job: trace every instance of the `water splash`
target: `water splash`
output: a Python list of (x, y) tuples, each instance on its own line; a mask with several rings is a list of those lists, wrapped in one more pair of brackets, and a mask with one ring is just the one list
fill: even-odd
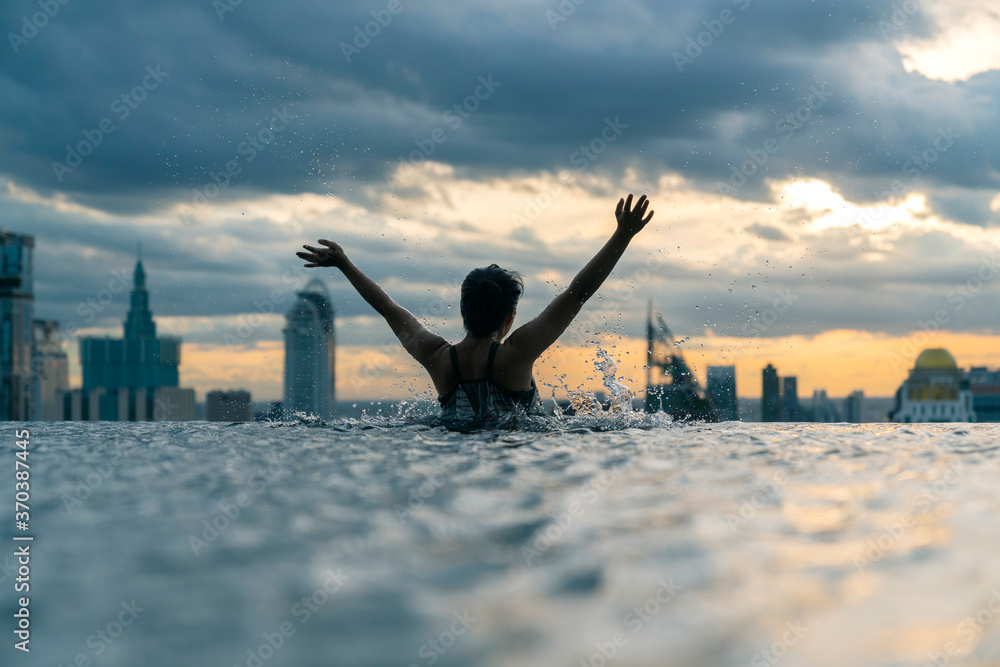
[[(544, 402), (544, 413), (540, 415), (513, 413), (504, 416), (490, 431), (548, 432), (581, 429), (596, 431), (614, 431), (630, 428), (651, 429), (673, 425), (673, 420), (662, 412), (651, 414), (633, 406), (635, 393), (617, 377), (617, 363), (610, 353), (596, 344), (594, 368), (601, 373), (602, 384), (606, 391), (607, 398), (604, 404), (593, 391), (586, 389), (571, 390), (565, 383), (566, 376), (562, 374), (554, 384), (543, 383), (539, 386), (550, 389), (550, 395)], [(274, 426), (330, 427), (338, 430), (394, 428), (417, 426), (440, 427), (440, 406), (433, 393), (408, 387), (411, 393), (406, 399), (375, 401), (370, 407), (351, 417), (341, 416), (328, 420), (316, 415), (298, 411), (287, 413), (281, 421), (271, 421)], [(557, 389), (565, 392), (569, 405), (563, 409), (557, 397)]]
[[(639, 428), (646, 429), (669, 426), (673, 423), (672, 417), (661, 412), (651, 414), (632, 406), (635, 395), (632, 390), (617, 379), (617, 364), (610, 354), (598, 345), (596, 347), (596, 356), (593, 363), (602, 376), (602, 383), (608, 394), (608, 403), (605, 407), (591, 390), (572, 390), (562, 385), (571, 407), (564, 411), (560, 410), (557, 402), (553, 420), (562, 428), (584, 428), (597, 431), (610, 431), (628, 428)], [(555, 386), (551, 397), (555, 401)]]
[(617, 365), (610, 355), (598, 345), (597, 350), (597, 358), (594, 362), (595, 368), (602, 373), (602, 382), (610, 396), (609, 411), (613, 414), (635, 412), (632, 403), (634, 395), (630, 389), (616, 379), (617, 371)]
[[(609, 399), (607, 409), (591, 390), (571, 390), (564, 386), (571, 408), (567, 413), (583, 416), (588, 415), (598, 417), (605, 415), (618, 415), (636, 412), (632, 405), (634, 394), (629, 388), (617, 380), (617, 364), (610, 354), (597, 345), (596, 356), (593, 363), (596, 370), (602, 374), (602, 383), (608, 393)], [(559, 412), (560, 416), (566, 413)], [(553, 389), (553, 401), (555, 396)]]
[(314, 426), (328, 426), (327, 421), (318, 415), (296, 410), (284, 413), (280, 418), (269, 418), (263, 421), (271, 426), (279, 427), (300, 425), (309, 427)]

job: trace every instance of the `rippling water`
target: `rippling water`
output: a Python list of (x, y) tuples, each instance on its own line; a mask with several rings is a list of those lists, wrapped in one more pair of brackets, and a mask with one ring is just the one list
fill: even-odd
[[(329, 424), (65, 423), (31, 424), (33, 633), (31, 656), (16, 653), (5, 621), (3, 664), (71, 665), (81, 654), (94, 665), (297, 665), (789, 665), (998, 665), (1000, 655), (1000, 470), (998, 425), (895, 425), (729, 424), (694, 426), (559, 421), (530, 431), (459, 434), (422, 424), (371, 421)], [(0, 492), (4, 506), (13, 505), (13, 426), (9, 424)], [(0, 571), (4, 618), (14, 610), (9, 572)], [(0, 534), (10, 546), (10, 511)]]

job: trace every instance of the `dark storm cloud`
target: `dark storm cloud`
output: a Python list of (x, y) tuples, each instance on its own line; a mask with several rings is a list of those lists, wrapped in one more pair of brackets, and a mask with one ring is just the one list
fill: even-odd
[[(944, 308), (949, 331), (994, 330), (1000, 306), (1000, 266), (996, 255), (976, 255), (954, 237), (940, 232), (911, 234), (898, 241), (897, 252), (874, 263), (863, 258), (877, 251), (862, 229), (834, 229), (802, 239), (803, 244), (823, 247), (823, 252), (789, 263), (765, 260), (751, 274), (727, 267), (724, 261), (717, 268), (693, 269), (683, 265), (683, 251), (659, 253), (639, 248), (624, 257), (613, 278), (589, 306), (577, 326), (580, 331), (608, 330), (629, 337), (642, 336), (644, 304), (652, 298), (679, 337), (701, 334), (707, 326), (722, 336), (761, 336), (814, 335), (833, 328), (858, 328), (901, 335), (914, 330)], [(9, 212), (14, 218), (29, 218), (36, 235), (36, 316), (79, 327), (98, 327), (118, 336), (128, 305), (128, 289), (121, 289), (122, 276), (130, 284), (137, 243), (141, 242), (152, 306), (163, 333), (182, 333), (186, 342), (222, 345), (240, 334), (239, 324), (250, 314), (264, 312), (285, 313), (305, 281), (316, 275), (325, 281), (336, 306), (342, 344), (380, 344), (392, 342), (391, 332), (380, 323), (351, 326), (356, 317), (373, 317), (370, 307), (332, 269), (303, 270), (293, 255), (300, 242), (326, 235), (320, 228), (302, 231), (302, 239), (290, 239), (280, 224), (264, 219), (241, 220), (208, 229), (135, 225), (124, 234), (120, 225), (96, 225), (92, 218), (13, 203)], [(591, 257), (596, 244), (574, 243), (551, 248), (525, 230), (511, 236), (510, 245), (469, 244), (448, 232), (466, 225), (440, 223), (440, 234), (415, 247), (396, 233), (344, 232), (340, 238), (353, 260), (405, 307), (429, 321), (443, 335), (459, 335), (458, 284), (471, 268), (497, 261), (525, 272), (526, 291), (518, 310), (522, 319), (538, 314), (562, 286), (543, 281), (539, 274), (555, 271), (568, 278)], [(254, 326), (243, 342), (281, 339), (281, 319)], [(189, 317), (188, 330), (178, 332), (160, 318)], [(766, 316), (777, 298), (790, 303), (773, 322)], [(261, 242), (247, 242), (248, 233)]]
[[(387, 184), (386, 173), (418, 150), (454, 167), (459, 177), (476, 179), (578, 168), (606, 172), (615, 184), (627, 165), (652, 182), (664, 171), (676, 171), (710, 193), (726, 185), (738, 199), (768, 198), (762, 178), (820, 177), (853, 202), (878, 203), (895, 196), (894, 185), (926, 191), (932, 211), (978, 227), (998, 224), (991, 203), (1000, 184), (1000, 71), (949, 84), (904, 71), (899, 54), (879, 26), (895, 12), (892, 2), (713, 1), (580, 4), (565, 20), (551, 20), (560, 3), (459, 3), (406, 0), (367, 43), (356, 36), (387, 10), (389, 0), (360, 3), (299, 2), (222, 5), (205, 0), (160, 4), (70, 1), (25, 43), (0, 43), (0, 174), (14, 183), (127, 217), (96, 224), (95, 216), (7, 199), (6, 226), (36, 235), (37, 315), (118, 330), (129, 296), (123, 292), (85, 323), (80, 312), (121, 270), (131, 271), (141, 241), (157, 317), (253, 314), (275, 289), (294, 292), (281, 277), (299, 265), (292, 257), (299, 244), (332, 232), (300, 225), (301, 238), (290, 239), (288, 228), (251, 212), (225, 223), (201, 219), (216, 201), (268, 193), (330, 193), (373, 210), (366, 193), (392, 187), (396, 198), (420, 200), (429, 188)], [(637, 281), (618, 328), (624, 335), (639, 335), (645, 299), (654, 298), (683, 336), (708, 327), (723, 335), (743, 335), (775, 299), (791, 290), (796, 303), (758, 335), (812, 334), (840, 326), (906, 333), (944, 306), (954, 330), (994, 329), (999, 306), (993, 281), (958, 308), (946, 300), (987, 262), (944, 234), (915, 233), (896, 242), (892, 256), (870, 260), (881, 252), (863, 230), (802, 235), (790, 210), (779, 225), (748, 220), (745, 234), (789, 248), (791, 237), (817, 254), (788, 270), (766, 263), (751, 275), (718, 268), (696, 270), (665, 261), (648, 281)], [(415, 251), (379, 214), (334, 230), (354, 259), (406, 307), (458, 328), (454, 308), (442, 314), (429, 305), (473, 266), (496, 262), (570, 276), (593, 254), (593, 246), (547, 248), (527, 226), (480, 248), (454, 239), (471, 224), (421, 219), (432, 238)], [(20, 0), (0, 5), (0, 31), (19, 34), (40, 5)], [(370, 310), (343, 280), (327, 281), (341, 318), (370, 315)], [(557, 288), (532, 279), (519, 313), (537, 313)], [(915, 13), (890, 35), (933, 35), (938, 28)], [(168, 228), (141, 215), (180, 203), (185, 217)], [(621, 130), (593, 160), (583, 150), (612, 123)], [(188, 341), (220, 343), (227, 323), (186, 333)], [(72, 167), (66, 157), (82, 141), (97, 144)], [(631, 276), (641, 265), (626, 257), (616, 275)], [(342, 342), (372, 342), (360, 326)], [(261, 326), (254, 336), (275, 339), (280, 331)]]
[[(919, 187), (997, 188), (999, 74), (994, 71), (954, 85), (907, 73), (879, 25), (895, 11), (891, 2), (758, 2), (645, 3), (628, 7), (587, 2), (553, 25), (545, 12), (558, 11), (558, 3), (486, 4), (457, 8), (454, 3), (401, 1), (392, 15), (386, 2), (348, 3), (297, 2), (224, 5), (221, 0), (150, 5), (132, 2), (68, 3), (28, 42), (0, 50), (0, 120), (5, 148), (0, 155), (0, 170), (17, 181), (44, 191), (59, 190), (97, 207), (127, 211), (196, 199), (193, 192), (223, 177), (231, 187), (283, 192), (346, 190), (348, 182), (381, 182), (387, 168), (413, 152), (438, 127), (448, 139), (434, 145), (433, 158), (486, 175), (521, 170), (568, 168), (572, 153), (599, 136), (606, 117), (627, 125), (618, 142), (591, 168), (615, 172), (630, 163), (655, 176), (662, 169), (678, 170), (711, 191), (774, 137), (783, 142), (734, 194), (741, 198), (759, 197), (762, 176), (821, 175), (851, 197), (874, 201), (943, 128), (953, 126), (963, 137), (920, 176)], [(68, 147), (99, 136), (105, 119), (113, 127), (72, 172), (54, 173), (53, 162), (67, 163)], [(824, 84), (831, 93), (790, 136), (778, 125)], [(39, 5), (18, 0), (0, 9), (0, 26), (15, 34)], [(934, 200), (962, 221), (990, 224), (981, 207), (962, 208), (944, 197)], [(445, 121), (445, 113), (471, 99), (478, 107), (456, 128)], [(898, 30), (913, 35), (931, 34), (933, 26), (914, 13)], [(491, 76), (500, 84), (485, 100), (474, 99), (480, 78)], [(275, 112), (294, 117), (266, 143)], [(151, 89), (147, 67), (164, 73)], [(226, 180), (227, 163), (240, 169)]]

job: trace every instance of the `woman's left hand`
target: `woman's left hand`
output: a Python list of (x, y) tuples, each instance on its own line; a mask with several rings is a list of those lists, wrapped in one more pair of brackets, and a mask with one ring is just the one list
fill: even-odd
[(645, 195), (640, 196), (633, 210), (632, 205), (632, 199), (633, 195), (629, 194), (627, 199), (620, 199), (616, 209), (616, 217), (618, 224), (618, 229), (629, 236), (629, 238), (633, 237), (643, 229), (653, 216), (653, 211), (649, 211), (648, 215), (645, 214), (650, 202)]
[(308, 245), (303, 245), (309, 252), (300, 251), (296, 253), (298, 257), (306, 261), (305, 267), (327, 267), (342, 268), (347, 259), (345, 252), (339, 244), (323, 239), (321, 239), (317, 242), (327, 247), (319, 248)]

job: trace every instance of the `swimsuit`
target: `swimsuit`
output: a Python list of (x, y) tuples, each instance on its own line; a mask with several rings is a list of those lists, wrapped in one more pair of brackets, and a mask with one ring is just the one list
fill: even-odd
[(498, 385), (492, 378), (495, 355), (500, 343), (495, 341), (490, 348), (487, 364), (487, 374), (485, 378), (474, 380), (463, 380), (458, 365), (457, 351), (453, 344), (449, 349), (457, 383), (454, 388), (439, 398), (442, 409), (441, 419), (450, 427), (473, 428), (496, 424), (506, 414), (522, 411), (529, 414), (540, 414), (539, 394), (533, 377), (529, 390), (511, 390)]

